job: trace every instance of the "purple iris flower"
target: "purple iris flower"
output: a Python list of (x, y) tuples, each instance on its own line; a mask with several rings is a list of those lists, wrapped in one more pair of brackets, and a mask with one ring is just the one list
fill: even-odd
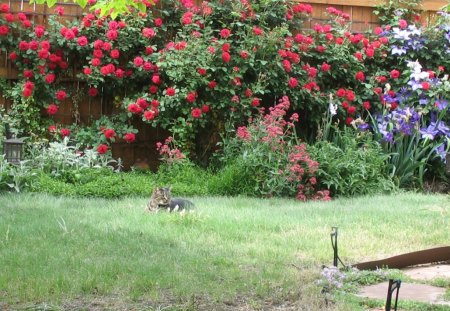
[(447, 153), (446, 148), (447, 150), (445, 143), (443, 143), (436, 148), (436, 152), (444, 162), (445, 164), (446, 162), (446, 155)]
[(441, 99), (437, 99), (435, 103), (435, 107), (440, 111), (441, 111), (447, 108), (449, 103), (447, 100)]
[(424, 128), (420, 129), (421, 137), (423, 139), (427, 139), (434, 140), (435, 136), (438, 134), (438, 130), (436, 130), (434, 126), (430, 125), (426, 128)]
[(406, 48), (400, 47), (393, 45), (392, 48), (392, 52), (391, 50), (392, 55), (399, 55), (399, 56), (403, 55), (407, 53), (407, 50), (405, 49)]

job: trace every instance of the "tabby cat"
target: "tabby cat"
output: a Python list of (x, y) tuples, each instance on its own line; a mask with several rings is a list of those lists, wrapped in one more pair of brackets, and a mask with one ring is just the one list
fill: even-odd
[(175, 211), (179, 211), (188, 210), (194, 207), (194, 204), (190, 201), (185, 199), (179, 198), (171, 198), (171, 188), (167, 187), (156, 187), (153, 192), (149, 202), (148, 202), (146, 210), (151, 211), (157, 211), (161, 209), (165, 209), (170, 212)]

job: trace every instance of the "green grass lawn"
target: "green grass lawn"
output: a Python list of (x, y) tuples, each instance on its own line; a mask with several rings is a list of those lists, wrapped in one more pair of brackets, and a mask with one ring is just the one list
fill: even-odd
[(316, 283), (322, 265), (332, 265), (330, 234), (332, 225), (339, 227), (339, 243), (341, 259), (348, 264), (441, 245), (450, 245), (450, 196), (405, 194), (305, 203), (292, 200), (212, 197), (192, 198), (197, 207), (195, 213), (185, 215), (162, 213), (153, 214), (144, 212), (146, 198), (125, 198), (120, 200), (78, 199), (26, 194), (0, 196), (0, 307), (19, 308), (50, 305), (63, 309), (86, 308), (94, 302), (103, 309), (164, 310), (246, 310), (258, 309), (295, 310), (306, 305), (312, 310), (355, 310), (357, 305), (343, 301), (326, 307)]

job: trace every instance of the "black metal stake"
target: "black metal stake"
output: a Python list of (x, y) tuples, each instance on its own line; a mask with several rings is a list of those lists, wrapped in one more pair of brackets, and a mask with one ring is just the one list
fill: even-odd
[[(397, 307), (399, 292), (400, 287), (401, 283), (401, 280), (396, 280), (390, 279), (389, 282), (387, 296), (386, 302), (385, 311), (391, 311), (391, 310), (397, 311)], [(392, 309), (392, 295), (395, 290), (396, 292), (394, 308)]]
[(333, 251), (334, 252), (333, 257), (333, 266), (336, 267), (338, 266), (338, 246), (337, 242), (338, 232), (338, 228), (336, 227), (332, 227), (331, 240)]

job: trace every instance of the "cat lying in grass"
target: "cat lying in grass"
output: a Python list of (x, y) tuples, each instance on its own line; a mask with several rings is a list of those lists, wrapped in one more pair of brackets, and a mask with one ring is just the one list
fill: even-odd
[(148, 211), (157, 211), (161, 209), (169, 210), (169, 212), (178, 211), (185, 211), (194, 208), (194, 204), (190, 201), (185, 199), (179, 198), (172, 198), (171, 193), (171, 187), (156, 187), (153, 192), (149, 202), (148, 203), (146, 209)]

